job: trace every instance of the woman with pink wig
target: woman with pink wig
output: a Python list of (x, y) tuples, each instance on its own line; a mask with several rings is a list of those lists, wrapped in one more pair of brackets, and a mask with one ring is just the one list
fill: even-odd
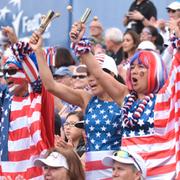
[(136, 53), (130, 60), (130, 67), (127, 76), (127, 86), (118, 82), (100, 69), (94, 57), (91, 52), (87, 47), (85, 42), (81, 39), (85, 31), (85, 26), (81, 24), (81, 30), (79, 32), (78, 23), (75, 23), (72, 27), (70, 34), (73, 48), (76, 54), (78, 54), (83, 62), (87, 65), (88, 71), (94, 75), (98, 81), (114, 101), (118, 103), (122, 110), (122, 118), (124, 130), (124, 136), (122, 142), (122, 146), (128, 149), (130, 149), (140, 154), (145, 159), (147, 168), (147, 179), (161, 180), (178, 179), (180, 178), (180, 170), (178, 161), (180, 145), (179, 144), (179, 136), (177, 132), (180, 130), (179, 125), (178, 111), (180, 95), (178, 86), (180, 66), (179, 67), (180, 57), (180, 53), (179, 49), (174, 57), (171, 71), (168, 81), (167, 76), (166, 69), (161, 59), (160, 55), (153, 51), (141, 51)]

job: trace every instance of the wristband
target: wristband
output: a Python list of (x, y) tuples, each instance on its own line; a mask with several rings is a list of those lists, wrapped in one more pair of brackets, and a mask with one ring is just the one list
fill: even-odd
[(32, 48), (30, 47), (29, 43), (20, 41), (16, 43), (11, 46), (11, 48), (13, 52), (13, 53), (16, 57), (18, 61), (21, 61), (24, 56), (28, 55), (33, 52)]
[(84, 37), (77, 43), (71, 43), (71, 47), (73, 50), (76, 56), (79, 57), (83, 54), (90, 52), (91, 52), (91, 44), (89, 39)]

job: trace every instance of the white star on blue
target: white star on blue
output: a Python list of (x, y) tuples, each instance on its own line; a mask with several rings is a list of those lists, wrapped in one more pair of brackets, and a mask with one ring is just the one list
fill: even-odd
[(114, 102), (111, 102), (99, 100), (97, 97), (93, 97), (90, 101), (87, 107), (84, 118), (85, 120), (85, 129), (87, 136), (87, 142), (86, 147), (87, 151), (92, 151), (111, 150), (119, 150), (120, 148), (122, 133), (121, 108)]

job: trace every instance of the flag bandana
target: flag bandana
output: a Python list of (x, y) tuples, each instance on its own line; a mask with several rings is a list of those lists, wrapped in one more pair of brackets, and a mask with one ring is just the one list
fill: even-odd
[(2, 65), (4, 69), (6, 65), (10, 64), (14, 64), (15, 65), (20, 69), (22, 69), (22, 65), (21, 61), (18, 61), (16, 57), (11, 53), (13, 53), (11, 49), (7, 49), (4, 54), (2, 60)]
[[(11, 82), (12, 82), (12, 85), (10, 85), (9, 90), (10, 93), (14, 93), (12, 92), (25, 81), (26, 81), (26, 76), (23, 70), (24, 69), (19, 69), (20, 66), (18, 61), (11, 61), (11, 58), (7, 58), (7, 60), (5, 64), (3, 66), (3, 70), (6, 71), (7, 69), (7, 71), (4, 75), (4, 77), (8, 82), (6, 83)], [(12, 75), (7, 72), (9, 71), (8, 70), (10, 71), (11, 69), (9, 68), (12, 68), (18, 71), (14, 73), (16, 74), (12, 74)]]

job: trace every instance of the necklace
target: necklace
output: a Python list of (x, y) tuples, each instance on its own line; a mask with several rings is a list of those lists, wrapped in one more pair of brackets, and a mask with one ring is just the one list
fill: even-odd
[(152, 94), (152, 93), (144, 97), (142, 101), (140, 102), (138, 106), (135, 110), (132, 115), (132, 116), (133, 117), (128, 119), (128, 113), (130, 109), (133, 104), (138, 98), (137, 93), (135, 91), (131, 91), (130, 95), (127, 100), (127, 101), (122, 108), (123, 114), (123, 120), (125, 127), (131, 127), (135, 126), (135, 125), (140, 117), (141, 117), (142, 113), (143, 113), (146, 106), (150, 100), (154, 98), (154, 94)]

